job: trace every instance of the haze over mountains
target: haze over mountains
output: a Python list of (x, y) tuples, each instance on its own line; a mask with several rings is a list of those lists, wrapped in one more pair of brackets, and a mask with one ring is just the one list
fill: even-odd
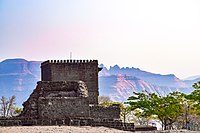
[(1, 62), (0, 63), (0, 96), (4, 96), (9, 97), (13, 95), (15, 95), (17, 100), (17, 104), (22, 104), (29, 96), (36, 85), (38, 80), (40, 80), (40, 63), (42, 62), (36, 61), (27, 61), (23, 59), (8, 59)]
[[(198, 78), (193, 80), (182, 80), (176, 77), (174, 74), (164, 75), (152, 73), (145, 71), (133, 67), (131, 68), (127, 67), (125, 68), (121, 68), (117, 65), (113, 66), (108, 69), (102, 65), (100, 66), (104, 68), (103, 69), (99, 75), (100, 87), (100, 94), (104, 95), (108, 95), (114, 100), (120, 101), (124, 101), (131, 95), (133, 91), (139, 92), (156, 93), (160, 95), (164, 95), (174, 91), (180, 91), (185, 93), (189, 93), (193, 90), (192, 85), (192, 84), (198, 80)], [(107, 90), (109, 90), (109, 93), (107, 93)]]
[[(154, 92), (163, 95), (173, 91), (180, 91), (185, 93), (189, 93), (194, 89), (190, 86), (196, 81), (200, 80), (200, 76), (195, 77), (190, 80), (181, 80), (172, 74), (166, 75), (157, 74), (149, 72), (144, 71), (137, 68), (132, 67), (132, 68), (127, 67), (125, 68), (121, 68), (117, 65), (113, 66), (108, 69), (102, 65), (98, 65), (103, 68), (99, 75), (99, 89), (100, 95), (109, 96), (112, 100), (121, 102), (126, 101), (129, 96), (133, 94), (133, 91), (140, 92), (144, 91), (148, 93)], [(8, 97), (14, 95), (17, 97), (17, 105), (21, 106), (22, 103), (28, 98), (31, 93), (35, 88), (37, 83), (40, 79), (40, 65), (41, 61), (28, 61), (24, 59), (8, 59), (0, 62), (0, 96), (6, 96)]]

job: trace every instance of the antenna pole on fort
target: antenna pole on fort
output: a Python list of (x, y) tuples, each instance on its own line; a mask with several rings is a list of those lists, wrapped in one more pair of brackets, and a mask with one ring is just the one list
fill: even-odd
[(72, 52), (70, 52), (70, 61), (72, 58)]

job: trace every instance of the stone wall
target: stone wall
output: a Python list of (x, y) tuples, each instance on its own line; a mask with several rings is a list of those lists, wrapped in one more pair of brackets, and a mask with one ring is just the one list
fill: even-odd
[(41, 81), (37, 83), (37, 86), (27, 101), (23, 104), (24, 108), (22, 114), (23, 117), (28, 117), (36, 119), (61, 119), (71, 117), (82, 117), (86, 118), (88, 117), (98, 119), (120, 119), (120, 107), (118, 104), (106, 107), (95, 105), (90, 105), (89, 107), (88, 93), (87, 88), (85, 83), (81, 81)]
[(101, 106), (90, 106), (90, 116), (91, 118), (102, 119), (106, 118), (107, 119), (120, 119), (120, 106), (119, 104), (115, 104), (107, 107)]
[(38, 110), (39, 118), (42, 119), (61, 119), (71, 117), (89, 117), (89, 102), (87, 98), (79, 97), (71, 97), (55, 98), (48, 98), (40, 97), (38, 101)]
[(98, 61), (96, 60), (54, 60), (50, 60), (52, 61), (47, 61), (42, 63), (41, 67), (42, 73), (42, 81), (69, 81), (80, 80), (85, 82), (87, 86), (89, 95), (89, 103), (92, 104), (98, 105), (98, 98), (99, 94), (98, 89), (98, 72), (99, 70), (98, 65)]
[(37, 87), (36, 88), (30, 96), (28, 100), (23, 104), (24, 108), (22, 114), (23, 117), (28, 117), (38, 119), (43, 118), (47, 118), (51, 119), (57, 118), (57, 119), (65, 117), (88, 117), (89, 115), (89, 106), (88, 93), (87, 88), (84, 82), (80, 81), (51, 81), (53, 82), (45, 81), (41, 81), (37, 83)]
[(46, 126), (57, 125), (61, 126), (59, 125), (76, 126), (91, 126), (95, 127), (102, 126), (112, 128), (114, 128), (127, 131), (135, 131), (135, 128), (134, 123), (124, 123), (118, 120), (102, 119), (97, 121), (96, 119), (84, 118), (70, 118), (59, 120), (53, 119), (55, 120), (49, 119), (38, 119), (20, 118), (11, 118), (9, 119), (0, 119), (0, 126), (28, 126), (37, 125), (41, 126), (48, 125)]

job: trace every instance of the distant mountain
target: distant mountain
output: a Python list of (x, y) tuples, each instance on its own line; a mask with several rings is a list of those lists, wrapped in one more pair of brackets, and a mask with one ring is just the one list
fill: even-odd
[(17, 100), (16, 102), (19, 104), (23, 104), (21, 103), (26, 100), (32, 91), (35, 87), (37, 82), (40, 78), (40, 61), (29, 61), (22, 59), (8, 59), (1, 62), (0, 63), (0, 96), (4, 96), (9, 97), (13, 95), (15, 95)]
[(99, 90), (101, 95), (109, 96), (113, 101), (118, 101), (123, 102), (127, 100), (127, 98), (133, 94), (133, 92), (141, 92), (152, 93), (156, 93), (160, 95), (164, 95), (169, 93), (173, 91), (180, 91), (176, 88), (164, 87), (162, 87), (155, 85), (150, 84), (146, 82), (145, 81), (135, 77), (119, 74), (115, 75), (105, 76), (100, 76), (99, 79), (100, 90)]
[(185, 83), (189, 86), (191, 86), (195, 83), (199, 81), (200, 81), (200, 76), (199, 78), (191, 80), (184, 80)]
[[(98, 65), (103, 68), (101, 72), (99, 72), (99, 89), (100, 95), (110, 96), (114, 101), (119, 101), (121, 102), (127, 100), (127, 98), (133, 94), (133, 91), (140, 92), (144, 92), (150, 93), (154, 92), (162, 95), (174, 91), (181, 91), (185, 93), (189, 93), (193, 90), (190, 86), (198, 79), (192, 80), (181, 80), (172, 74), (166, 75), (156, 74), (149, 72), (141, 70), (138, 68), (131, 67), (133, 68), (125, 67), (127, 68), (121, 68), (117, 65), (113, 66), (108, 69), (102, 65)], [(0, 62), (0, 96), (10, 96), (15, 95), (17, 98), (17, 105), (20, 106), (29, 96), (33, 90), (36, 86), (37, 81), (39, 81), (41, 76), (40, 67), (41, 61), (28, 61), (24, 59), (8, 59)]]
[(145, 81), (136, 77), (119, 74), (115, 74), (117, 75), (110, 75), (102, 76), (102, 74), (99, 78), (100, 94), (104, 96), (108, 96), (114, 101), (116, 101), (123, 102), (127, 100), (127, 98), (134, 94), (132, 93), (134, 92), (138, 92), (155, 93), (159, 95), (165, 95), (171, 92), (178, 91), (180, 91), (184, 93), (190, 93), (194, 89), (190, 87), (186, 88), (176, 87), (163, 86), (159, 86), (159, 84), (152, 84)]
[(114, 66), (109, 69), (108, 69), (105, 67), (103, 67), (103, 69), (101, 73), (100, 72), (100, 76), (114, 75), (118, 74), (122, 74), (130, 76), (136, 77), (145, 81), (151, 84), (155, 85), (171, 87), (180, 88), (185, 88), (190, 87), (186, 83), (178, 78), (173, 74), (166, 75), (156, 74), (144, 71), (137, 68), (132, 67), (132, 68), (127, 67), (125, 68), (121, 68), (117, 65)]
[(193, 76), (183, 79), (184, 80), (193, 80), (200, 79), (200, 75), (195, 75), (197, 76)]

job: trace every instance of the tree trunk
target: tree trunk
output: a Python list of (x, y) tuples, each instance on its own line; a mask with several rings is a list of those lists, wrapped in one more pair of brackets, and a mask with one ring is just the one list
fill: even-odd
[(125, 124), (126, 116), (126, 115), (124, 113), (123, 120), (124, 118), (124, 122)]
[(164, 122), (164, 130), (167, 130), (167, 123), (165, 119)]

